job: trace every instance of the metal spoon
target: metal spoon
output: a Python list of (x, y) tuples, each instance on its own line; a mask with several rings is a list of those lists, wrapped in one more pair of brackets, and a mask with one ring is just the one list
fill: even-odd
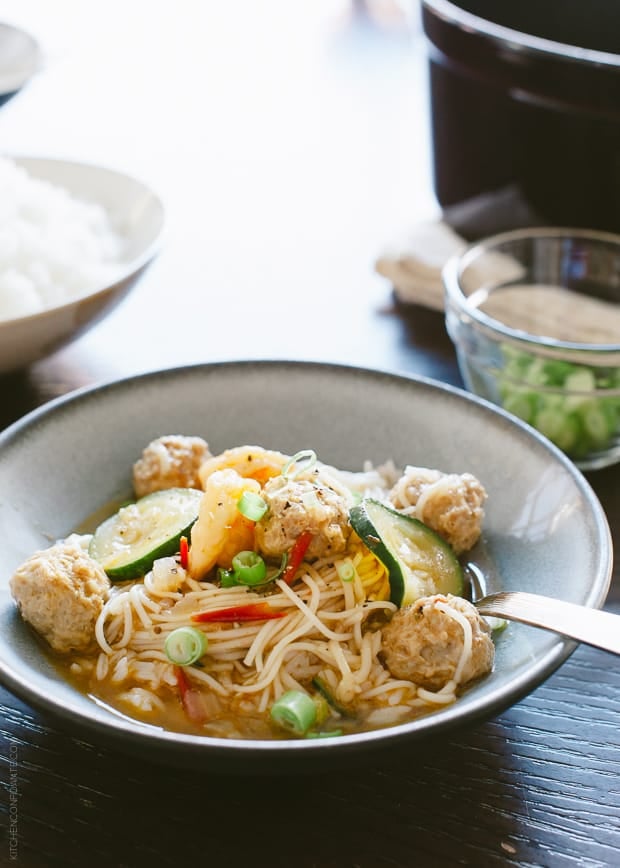
[(512, 620), (547, 629), (586, 644), (620, 655), (620, 615), (571, 603), (540, 595), (523, 592), (498, 592), (483, 597), (473, 602), (480, 614)]

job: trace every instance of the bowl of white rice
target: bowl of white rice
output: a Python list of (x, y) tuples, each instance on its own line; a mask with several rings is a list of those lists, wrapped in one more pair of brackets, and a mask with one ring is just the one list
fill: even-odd
[(31, 157), (16, 158), (0, 156), (0, 372), (14, 370), (42, 358), (85, 331), (111, 310), (125, 295), (157, 253), (164, 225), (164, 208), (157, 195), (137, 179), (111, 169), (81, 163)]

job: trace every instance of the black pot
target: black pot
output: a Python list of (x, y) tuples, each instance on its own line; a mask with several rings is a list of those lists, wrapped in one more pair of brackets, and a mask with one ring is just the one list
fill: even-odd
[(620, 231), (620, 2), (614, 0), (513, 0), (422, 0), (422, 21), (429, 48), (435, 194), (443, 207), (450, 206), (487, 192), (514, 186), (540, 223)]

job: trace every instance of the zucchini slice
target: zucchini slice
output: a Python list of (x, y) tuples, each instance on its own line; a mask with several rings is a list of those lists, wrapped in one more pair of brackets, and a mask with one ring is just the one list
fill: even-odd
[(197, 517), (203, 492), (189, 488), (173, 488), (152, 492), (134, 503), (123, 507), (96, 529), (89, 546), (89, 555), (101, 564), (110, 579), (120, 581), (142, 577), (149, 570), (156, 559), (174, 554), (179, 550), (180, 538), (189, 535), (190, 529)]
[(350, 523), (357, 534), (365, 544), (388, 569), (391, 601), (399, 607), (410, 605), (420, 597), (440, 593), (444, 594), (463, 595), (463, 575), (461, 566), (450, 545), (423, 523), (418, 520), (392, 509), (373, 499), (366, 499), (350, 510)]

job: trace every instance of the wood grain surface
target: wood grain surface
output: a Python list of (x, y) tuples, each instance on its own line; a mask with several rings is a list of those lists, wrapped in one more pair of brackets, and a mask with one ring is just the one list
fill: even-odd
[[(0, 429), (52, 398), (86, 385), (161, 367), (238, 358), (292, 358), (342, 362), (431, 377), (457, 385), (462, 383), (440, 312), (395, 303), (389, 283), (374, 272), (374, 261), (398, 234), (436, 214), (429, 154), (425, 48), (415, 15), (408, 21), (401, 3), (291, 2), (220, 4), (183, 0), (178, 3), (80, 3), (76, 0), (0, 0), (0, 16), (31, 30), (45, 44), (46, 66), (32, 83), (0, 110), (0, 143), (4, 152), (63, 157), (111, 165), (150, 181), (166, 201), (169, 223), (164, 250), (127, 299), (92, 331), (33, 367), (0, 378)], [(543, 685), (498, 716), (440, 738), (362, 757), (355, 766), (300, 776), (248, 776), (177, 770), (127, 755), (73, 732), (0, 689), (0, 865), (17, 864), (23, 868), (128, 868), (199, 865), (307, 868), (407, 868), (411, 866), (620, 866), (620, 666), (616, 658), (582, 646)], [(587, 475), (608, 514), (616, 546), (620, 545), (620, 466)], [(620, 613), (620, 576), (617, 564), (607, 607)]]

